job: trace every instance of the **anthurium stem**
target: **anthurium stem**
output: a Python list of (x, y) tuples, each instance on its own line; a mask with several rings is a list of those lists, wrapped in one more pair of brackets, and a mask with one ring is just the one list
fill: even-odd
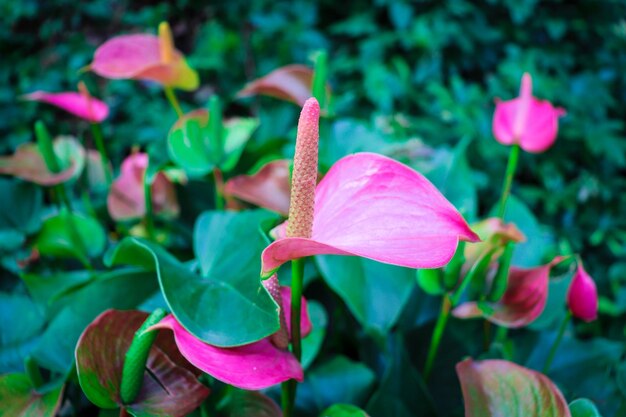
[(565, 331), (570, 320), (572, 316), (571, 311), (570, 313), (569, 309), (559, 328), (557, 336), (551, 348), (542, 371), (542, 373), (547, 374), (553, 361), (559, 346), (562, 340)]
[(123, 404), (128, 404), (135, 400), (142, 386), (145, 368), (151, 347), (155, 340), (157, 335), (157, 331), (145, 331), (150, 327), (156, 324), (165, 317), (166, 313), (163, 309), (156, 309), (144, 322), (137, 331), (125, 356), (120, 387), (120, 394)]
[(223, 210), (224, 208), (223, 188), (224, 186), (223, 181), (223, 177), (222, 173), (220, 169), (216, 167), (213, 171), (214, 178), (215, 194), (215, 204), (216, 210)]
[(510, 193), (513, 180), (518, 162), (520, 150), (520, 146), (517, 144), (511, 145), (511, 147), (504, 181), (502, 191), (498, 215), (498, 217), (503, 218), (506, 210), (506, 206)]
[(451, 307), (451, 301), (449, 295), (445, 294), (443, 298), (440, 312), (433, 332), (423, 375), (425, 381), (428, 380), (434, 364), (442, 337), (448, 320), (450, 315)]
[(110, 186), (112, 182), (112, 174), (110, 170), (110, 166), (109, 161), (104, 142), (104, 139), (101, 126), (99, 123), (91, 123), (91, 129), (92, 133), (95, 143), (97, 149), (99, 153), (107, 185)]
[(321, 109), (325, 109), (326, 105), (326, 87), (328, 72), (328, 56), (326, 51), (321, 51), (316, 55), (312, 85), (312, 91), (313, 95), (317, 100)]
[(174, 91), (171, 87), (166, 86), (165, 88), (164, 86), (164, 92), (168, 100), (179, 118), (183, 116), (183, 112)]
[(152, 191), (151, 187), (152, 181), (149, 174), (149, 163), (144, 176), (144, 187), (145, 209), (145, 222), (146, 232), (149, 238), (153, 239), (155, 235), (154, 218), (154, 214), (152, 200)]
[[(35, 132), (38, 148), (40, 152), (48, 170), (49, 171), (55, 174), (61, 172), (61, 165), (55, 152), (52, 137), (42, 121), (37, 121), (35, 124)], [(71, 203), (67, 195), (63, 184), (58, 184), (54, 186), (54, 191), (59, 202), (70, 212), (72, 211)]]

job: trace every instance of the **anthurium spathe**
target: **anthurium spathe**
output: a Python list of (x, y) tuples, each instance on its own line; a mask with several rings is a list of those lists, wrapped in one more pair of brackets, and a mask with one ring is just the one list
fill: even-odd
[[(414, 268), (434, 268), (444, 266), (453, 256), (459, 240), (478, 241), (478, 237), (469, 227), (461, 215), (425, 177), (407, 166), (387, 157), (371, 153), (360, 153), (347, 156), (336, 162), (317, 186), (317, 129), (319, 118), (319, 105), (313, 97), (304, 104), (299, 124), (291, 192), (291, 203), (286, 234), (267, 247), (262, 255), (262, 276), (268, 276), (285, 262), (307, 256), (324, 254), (353, 255), (391, 264)], [(303, 230), (288, 230), (292, 225)]]
[(593, 321), (597, 318), (598, 308), (598, 298), (597, 289), (594, 280), (585, 270), (583, 264), (579, 261), (577, 269), (569, 288), (567, 296), (567, 304), (573, 316), (587, 322)]
[(532, 97), (532, 79), (530, 74), (525, 73), (522, 78), (519, 96), (514, 99), (506, 101), (496, 100), (496, 108), (493, 119), (493, 133), (497, 141), (505, 145), (518, 144), (523, 150), (533, 153), (543, 152), (552, 146), (556, 138), (558, 129), (558, 118), (566, 114), (562, 108), (554, 107), (550, 102)]
[(86, 88), (83, 83), (79, 86), (80, 92), (66, 92), (54, 93), (43, 91), (36, 91), (22, 97), (27, 100), (41, 102), (50, 104), (64, 110), (89, 122), (96, 123), (100, 123), (108, 117), (109, 113), (109, 108), (106, 103), (91, 96)]
[[(249, 344), (228, 348), (213, 346), (202, 341), (191, 334), (170, 314), (153, 328), (169, 329), (173, 331), (175, 340), (180, 352), (191, 364), (219, 380), (239, 388), (251, 390), (263, 389), (290, 379), (303, 380), (303, 369), (298, 361), (289, 350), (283, 347), (277, 346), (271, 336)], [(312, 329), (306, 303), (303, 299), (301, 314), (301, 330), (303, 335), (307, 335)], [(289, 288), (283, 287), (280, 292), (281, 300), (285, 311), (290, 311), (291, 305), (291, 292)], [(290, 332), (290, 321), (286, 319), (286, 327)]]
[[(112, 218), (116, 220), (127, 220), (142, 217), (146, 211), (144, 181), (149, 160), (146, 153), (136, 153), (127, 157), (122, 163), (120, 176), (112, 183), (107, 200), (107, 208)], [(158, 172), (151, 186), (152, 201), (154, 213), (171, 216), (177, 215), (179, 211), (174, 185), (163, 172)]]
[(303, 65), (295, 64), (279, 68), (260, 78), (253, 81), (236, 94), (240, 97), (246, 97), (256, 95), (265, 95), (292, 102), (302, 107), (307, 99), (312, 96), (313, 70)]
[(94, 59), (89, 68), (97, 74), (103, 77), (113, 79), (134, 79), (154, 81), (165, 86), (189, 91), (194, 90), (199, 86), (199, 79), (197, 73), (189, 66), (181, 52), (175, 49), (171, 32), (168, 24), (164, 22), (159, 27), (159, 35), (141, 34), (122, 35), (112, 38), (99, 47), (94, 54)]

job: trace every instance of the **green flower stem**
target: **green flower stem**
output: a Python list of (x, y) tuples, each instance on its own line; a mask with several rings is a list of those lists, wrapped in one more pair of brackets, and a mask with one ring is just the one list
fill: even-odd
[(215, 196), (215, 204), (216, 210), (224, 210), (223, 186), (224, 186), (223, 181), (223, 176), (221, 171), (219, 168), (215, 167), (213, 171), (214, 178)]
[(99, 123), (91, 123), (91, 129), (92, 133), (95, 143), (97, 149), (100, 155), (101, 161), (105, 175), (107, 186), (110, 186), (112, 182), (112, 174), (110, 168), (109, 160), (104, 142), (104, 139), (101, 126)]
[(212, 95), (209, 101), (209, 122), (208, 120), (210, 136), (210, 152), (214, 155), (217, 161), (221, 161), (224, 150), (223, 136), (224, 136), (222, 104), (220, 98), (216, 95)]
[[(298, 361), (301, 361), (302, 354), (301, 335), (301, 301), (303, 290), (304, 265), (305, 259), (296, 259), (291, 262), (292, 268), (291, 291), (291, 342), (292, 352)], [(281, 399), (283, 408), (283, 417), (292, 417), (294, 408), (297, 388), (297, 381), (293, 380), (289, 380), (283, 384), (283, 390)]]
[(156, 309), (144, 322), (137, 331), (125, 356), (120, 387), (120, 395), (123, 403), (128, 404), (135, 400), (142, 386), (145, 368), (151, 347), (155, 340), (157, 335), (157, 331), (145, 331), (150, 327), (158, 323), (167, 314), (165, 310), (161, 309)]
[(499, 209), (498, 217), (503, 219), (505, 214), (506, 207), (516, 169), (518, 162), (520, 150), (520, 146), (517, 144), (513, 144), (510, 151), (507, 167), (506, 170), (505, 180), (503, 184), (502, 192)]
[(35, 389), (38, 388), (44, 384), (44, 381), (39, 367), (37, 363), (32, 356), (28, 355), (24, 360), (25, 371)]
[(440, 343), (447, 323), (450, 315), (452, 303), (448, 294), (445, 294), (443, 298), (440, 312), (433, 332), (423, 375), (425, 381), (427, 381), (435, 361)]
[(560, 327), (556, 338), (551, 348), (547, 359), (543, 368), (542, 373), (547, 374), (553, 361), (559, 346), (562, 340), (565, 331), (570, 320), (572, 316), (571, 311), (570, 313), (569, 309)]
[(171, 87), (165, 86), (164, 88), (164, 92), (168, 100), (172, 106), (176, 113), (179, 118), (183, 116), (183, 112), (174, 91)]
[(154, 216), (152, 200), (151, 183), (152, 182), (149, 175), (149, 163), (144, 176), (144, 187), (145, 209), (145, 215), (144, 220), (147, 234), (150, 239), (154, 239), (155, 235)]
[[(52, 138), (44, 123), (38, 119), (35, 124), (34, 129), (38, 147), (40, 153), (48, 170), (54, 174), (61, 172), (61, 165), (55, 152)], [(62, 184), (56, 184), (53, 188), (57, 201), (60, 205), (65, 206), (68, 211), (72, 212), (71, 204), (65, 190), (65, 186)]]
[(317, 55), (315, 62), (312, 84), (312, 94), (317, 100), (321, 109), (325, 109), (326, 105), (326, 97), (327, 95), (326, 86), (328, 74), (328, 56), (326, 51), (320, 51)]

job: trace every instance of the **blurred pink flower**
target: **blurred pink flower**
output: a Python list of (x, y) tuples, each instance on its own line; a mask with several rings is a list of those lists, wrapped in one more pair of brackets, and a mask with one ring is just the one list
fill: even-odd
[(312, 90), (313, 70), (303, 65), (294, 64), (278, 68), (268, 74), (249, 83), (242, 90), (237, 93), (237, 97), (245, 97), (257, 95), (265, 95), (292, 102), (302, 107), (307, 99), (312, 96)]
[(522, 149), (528, 152), (535, 153), (543, 152), (552, 146), (556, 138), (558, 129), (558, 118), (566, 113), (562, 108), (556, 108), (548, 101), (535, 99), (532, 94), (532, 79), (529, 73), (525, 73), (522, 78), (519, 97), (506, 101), (496, 100), (496, 108), (493, 119), (493, 133), (497, 141), (505, 145), (519, 144)]
[(109, 113), (109, 107), (103, 102), (94, 98), (85, 89), (80, 92), (71, 92), (51, 93), (43, 91), (36, 91), (22, 97), (27, 100), (42, 102), (53, 105), (85, 120), (94, 123), (100, 123), (108, 117)]
[[(247, 345), (226, 348), (210, 345), (197, 338), (186, 330), (171, 314), (152, 328), (169, 329), (173, 331), (176, 343), (181, 353), (191, 364), (219, 380), (226, 383), (242, 389), (253, 390), (260, 390), (290, 379), (303, 380), (303, 369), (298, 361), (289, 350), (274, 345), (271, 336)], [(305, 336), (311, 332), (312, 326), (308, 313), (306, 301), (302, 298), (301, 323), (302, 335)], [(281, 287), (282, 304), (288, 313), (291, 309), (291, 290), (287, 287)], [(290, 320), (286, 319), (286, 328), (290, 331)]]
[(303, 257), (326, 254), (359, 256), (385, 263), (414, 268), (438, 268), (449, 262), (456, 250), (459, 240), (478, 241), (478, 237), (450, 202), (423, 176), (407, 166), (382, 155), (370, 153), (360, 153), (341, 158), (317, 185), (319, 103), (313, 97), (305, 102), (300, 117), (297, 134), (288, 223), (276, 229), (277, 240), (268, 246), (262, 254), (262, 277), (269, 277), (285, 262)]
[(570, 285), (567, 296), (567, 304), (573, 316), (587, 322), (593, 321), (597, 318), (598, 308), (598, 298), (597, 289), (594, 281), (590, 275), (586, 272), (581, 262), (579, 262), (578, 267)]
[(137, 34), (117, 36), (107, 41), (96, 50), (93, 61), (89, 67), (97, 74), (103, 77), (113, 79), (135, 79), (155, 81), (165, 86), (177, 88), (190, 91), (198, 88), (199, 80), (197, 73), (189, 66), (181, 52), (174, 48), (172, 36), (169, 26), (164, 22), (159, 27), (159, 36), (148, 34)]
[[(122, 163), (120, 176), (112, 183), (107, 200), (107, 208), (112, 218), (116, 220), (125, 220), (139, 218), (145, 215), (145, 195), (143, 182), (149, 160), (146, 153), (136, 153), (127, 157)], [(164, 173), (158, 172), (151, 187), (153, 208), (155, 214), (174, 216), (178, 214), (179, 209), (174, 186)]]

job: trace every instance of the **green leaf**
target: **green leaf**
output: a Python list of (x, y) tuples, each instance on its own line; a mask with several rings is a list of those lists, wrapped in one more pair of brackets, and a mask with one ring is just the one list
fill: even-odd
[(57, 215), (49, 218), (44, 223), (40, 232), (35, 239), (35, 245), (41, 254), (55, 257), (68, 258), (76, 258), (85, 264), (89, 264), (89, 259), (98, 256), (103, 252), (106, 242), (106, 235), (104, 230), (100, 224), (93, 218), (73, 213), (63, 211)]
[(2, 197), (0, 200), (0, 251), (12, 251), (17, 249), (22, 245), (25, 240), (27, 235), (35, 233), (41, 226), (41, 216), (43, 201), (43, 195), (40, 187), (30, 183), (0, 178), (0, 194)]
[(63, 389), (62, 385), (44, 394), (37, 393), (27, 375), (19, 373), (14, 373), (0, 376), (0, 404), (2, 405), (0, 412), (0, 417), (54, 417), (59, 409), (61, 402)]
[(49, 306), (60, 297), (83, 286), (92, 280), (94, 274), (90, 271), (82, 270), (80, 271), (67, 271), (56, 273), (49, 275), (43, 275), (32, 273), (24, 273), (21, 277), (33, 298), (39, 303), (43, 305)]
[(571, 412), (571, 417), (602, 417), (594, 403), (590, 400), (582, 398), (574, 401), (569, 404), (570, 414)]
[(417, 275), (417, 280), (418, 284), (427, 294), (435, 296), (445, 293), (446, 289), (444, 285), (443, 276), (443, 272), (439, 269), (421, 269), (416, 271)]
[(234, 388), (230, 388), (226, 396), (221, 400), (217, 406), (217, 410), (220, 417), (282, 417), (282, 412), (279, 406), (270, 398), (259, 392), (241, 390)]
[(259, 125), (258, 119), (250, 118), (236, 118), (225, 121), (224, 126), (226, 135), (224, 141), (224, 157), (219, 163), (220, 168), (227, 173), (232, 170), (238, 162), (245, 147), (252, 135)]
[(54, 316), (43, 333), (37, 347), (33, 352), (33, 356), (41, 366), (57, 372), (64, 373), (70, 371), (74, 358), (74, 351), (78, 338), (86, 326), (97, 316), (104, 311), (111, 308), (126, 309), (132, 309), (150, 297), (158, 289), (158, 285), (152, 274), (136, 270), (125, 269), (97, 275), (93, 281), (79, 290), (61, 297), (53, 304), (53, 310), (58, 311)]
[(29, 298), (21, 295), (13, 294), (0, 293), (0, 317), (2, 317), (2, 324), (0, 327), (0, 373), (14, 372), (23, 369), (23, 363), (24, 359), (35, 346), (43, 328), (45, 323), (45, 319), (40, 308)]
[(316, 261), (321, 274), (329, 286), (339, 295), (362, 326), (369, 330), (379, 334), (384, 334), (395, 324), (415, 285), (415, 274), (414, 270), (380, 263), (362, 258), (342, 256), (317, 256)]
[(194, 246), (200, 267), (201, 275), (196, 274), (156, 244), (132, 238), (124, 239), (113, 252), (108, 261), (111, 265), (128, 264), (156, 271), (165, 298), (172, 312), (183, 326), (198, 338), (217, 346), (235, 346), (250, 343), (274, 333), (279, 327), (277, 305), (261, 284), (259, 277), (261, 252), (266, 244), (258, 228), (261, 222), (275, 215), (259, 210), (238, 213), (214, 211), (204, 213), (197, 221), (194, 236)]
[(336, 404), (323, 411), (320, 415), (320, 417), (369, 417), (367, 413), (361, 409), (355, 406), (348, 404)]
[(326, 312), (323, 306), (319, 303), (315, 301), (308, 301), (308, 307), (309, 313), (313, 327), (312, 332), (302, 340), (302, 358), (301, 362), (304, 369), (308, 368), (318, 354), (324, 340), (328, 320)]
[[(149, 314), (136, 311), (108, 310), (96, 318), (83, 332), (76, 348), (77, 373), (80, 385), (88, 399), (99, 407), (110, 409), (122, 406), (120, 389), (125, 358), (135, 334)], [(158, 335), (154, 346), (149, 352), (139, 394), (131, 403), (123, 405), (136, 417), (183, 417), (199, 406), (209, 393), (208, 389), (197, 380), (197, 376), (190, 364), (180, 357), (171, 333), (166, 332)]]
[(297, 407), (311, 412), (322, 410), (334, 404), (341, 402), (357, 404), (361, 404), (365, 401), (375, 382), (375, 373), (362, 363), (353, 361), (343, 356), (336, 356), (310, 371), (307, 375), (304, 383), (300, 385), (298, 392)]
[(569, 409), (562, 394), (553, 382), (547, 376), (504, 360), (487, 360), (475, 362), (471, 359), (467, 359), (462, 362), (458, 363), (456, 369), (461, 383), (465, 405), (465, 417), (484, 417), (493, 416), (522, 417), (570, 417)]

